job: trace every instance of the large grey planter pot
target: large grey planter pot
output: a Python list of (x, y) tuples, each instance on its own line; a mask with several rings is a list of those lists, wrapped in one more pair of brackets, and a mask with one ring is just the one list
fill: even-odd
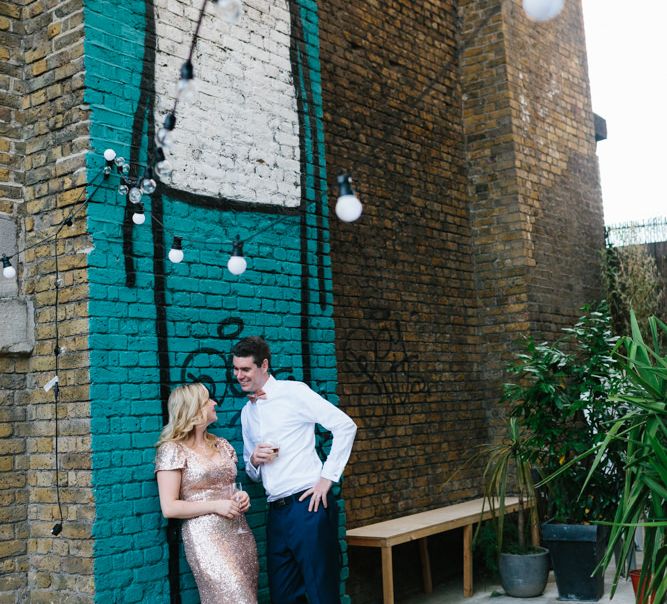
[(560, 600), (598, 601), (604, 593), (604, 574), (595, 570), (604, 553), (609, 535), (609, 528), (595, 525), (576, 525), (544, 523), (542, 527), (542, 541), (549, 548)]
[(538, 596), (542, 594), (547, 583), (549, 571), (549, 550), (540, 547), (538, 552), (530, 554), (518, 554), (500, 553), (499, 569), (502, 586), (506, 594), (513, 597), (525, 598)]

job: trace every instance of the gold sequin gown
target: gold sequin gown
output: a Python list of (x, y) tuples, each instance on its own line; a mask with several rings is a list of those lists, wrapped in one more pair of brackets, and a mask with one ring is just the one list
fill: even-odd
[[(227, 519), (216, 514), (208, 514), (182, 521), (182, 535), (186, 557), (196, 581), (202, 604), (257, 604), (258, 561), (255, 541), (244, 516), (239, 519)], [(182, 444), (173, 442), (163, 443), (157, 450), (154, 471), (180, 469), (182, 473), (180, 499), (187, 501), (201, 501), (230, 498), (237, 471), (237, 457), (233, 448), (225, 439), (217, 438), (215, 444), (219, 454), (211, 460)], [(242, 534), (236, 533), (240, 523), (247, 532)]]

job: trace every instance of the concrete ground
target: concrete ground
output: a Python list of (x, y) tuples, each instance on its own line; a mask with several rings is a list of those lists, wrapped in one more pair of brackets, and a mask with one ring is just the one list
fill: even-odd
[[(554, 604), (559, 603), (557, 588), (554, 579), (553, 572), (551, 572), (546, 590), (542, 596), (534, 598), (514, 598), (503, 595), (502, 587), (498, 585), (476, 583), (474, 596), (464, 599), (462, 591), (462, 579), (452, 581), (434, 588), (434, 592), (428, 595), (424, 594), (414, 596), (397, 602), (397, 604)], [(635, 598), (631, 582), (622, 578), (613, 599), (608, 598), (613, 576), (613, 569), (609, 568), (605, 580), (605, 594), (598, 602), (602, 604), (635, 604)]]

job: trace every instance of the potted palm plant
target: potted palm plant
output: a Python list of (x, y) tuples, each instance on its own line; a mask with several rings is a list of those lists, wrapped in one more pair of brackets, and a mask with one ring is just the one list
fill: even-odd
[[(530, 462), (533, 456), (529, 439), (518, 418), (510, 417), (507, 424), (507, 434), (502, 440), (481, 446), (460, 468), (482, 465), (483, 501), (474, 541), (479, 545), (484, 540), (488, 541), (481, 546), (488, 569), (497, 569), (506, 594), (515, 597), (535, 597), (543, 593), (548, 579), (549, 569), (549, 551), (539, 545), (539, 517), (533, 473)], [(487, 526), (484, 520), (490, 511), (494, 538), (488, 540), (489, 533), (482, 528)], [(462, 470), (458, 470), (446, 482), (453, 480)], [(510, 510), (513, 524), (506, 522)]]
[[(484, 493), (483, 516), (485, 507), (491, 510), (496, 529), (496, 552), (498, 556), (498, 566), (501, 582), (506, 594), (515, 597), (534, 597), (543, 593), (547, 582), (549, 570), (548, 550), (539, 546), (538, 524), (538, 510), (530, 460), (532, 456), (527, 438), (517, 418), (508, 418), (508, 437), (500, 442), (483, 446), (476, 456), (485, 461), (483, 475)], [(507, 502), (510, 493), (519, 500), (516, 515), (516, 538), (509, 544), (505, 538), (505, 526)], [(477, 531), (482, 526), (479, 522)]]
[(612, 422), (618, 418), (618, 410), (608, 403), (609, 395), (619, 390), (624, 380), (618, 362), (612, 355), (617, 339), (612, 334), (610, 319), (606, 304), (602, 303), (595, 308), (584, 308), (585, 313), (572, 328), (566, 329), (563, 337), (554, 343), (538, 343), (528, 339), (525, 349), (510, 368), (515, 380), (505, 386), (505, 399), (510, 405), (511, 415), (519, 419), (528, 431), (527, 448), (531, 453), (530, 461), (544, 477), (551, 477), (546, 484), (546, 509), (543, 516), (549, 520), (542, 527), (543, 543), (550, 551), (560, 598), (572, 600), (597, 600), (602, 596), (604, 585), (602, 574), (593, 575), (605, 549), (608, 530), (595, 523), (613, 518), (620, 495), (623, 479), (621, 446), (609, 444), (603, 463), (599, 463), (592, 469), (593, 459), (580, 456), (593, 445), (603, 441)]

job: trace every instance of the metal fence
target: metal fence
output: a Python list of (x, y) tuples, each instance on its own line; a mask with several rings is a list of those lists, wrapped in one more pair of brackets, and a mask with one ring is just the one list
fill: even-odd
[(619, 246), (623, 246), (667, 241), (667, 217), (661, 217), (644, 221), (632, 222), (610, 225), (605, 227), (605, 237), (607, 245)]

